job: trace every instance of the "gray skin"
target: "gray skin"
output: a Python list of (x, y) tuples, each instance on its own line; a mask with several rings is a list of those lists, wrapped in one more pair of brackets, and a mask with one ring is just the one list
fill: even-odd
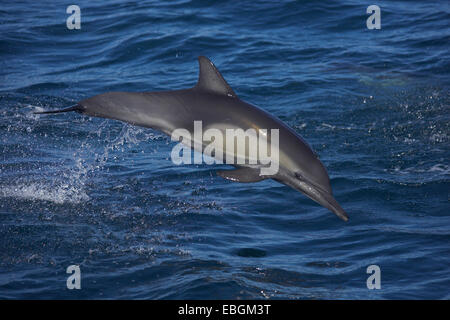
[(222, 132), (224, 127), (246, 129), (279, 129), (279, 169), (277, 175), (265, 176), (259, 175), (259, 168), (254, 166), (236, 165), (234, 170), (220, 170), (216, 172), (224, 178), (238, 182), (255, 182), (270, 178), (301, 192), (328, 209), (346, 222), (349, 217), (333, 197), (329, 179), (326, 169), (309, 145), (293, 130), (280, 120), (261, 109), (239, 99), (211, 61), (205, 57), (199, 57), (199, 63), (200, 71), (198, 83), (193, 88), (182, 90), (155, 92), (110, 92), (98, 95), (81, 101), (75, 106), (65, 109), (53, 111), (37, 112), (38, 113), (54, 113), (74, 111), (90, 116), (120, 120), (134, 125), (156, 129), (170, 135), (174, 129), (181, 128), (189, 130), (193, 135), (194, 121), (201, 120), (204, 128), (214, 128), (215, 124), (220, 124)]

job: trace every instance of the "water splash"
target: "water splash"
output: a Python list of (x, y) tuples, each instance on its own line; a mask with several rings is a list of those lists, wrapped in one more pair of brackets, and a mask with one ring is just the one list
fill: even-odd
[(89, 196), (82, 190), (73, 185), (67, 184), (62, 184), (50, 185), (39, 182), (28, 183), (24, 183), (0, 188), (0, 197), (8, 197), (23, 200), (34, 200), (49, 201), (57, 204), (70, 203), (78, 204), (79, 203), (89, 201)]
[[(104, 169), (112, 153), (123, 152), (128, 152), (127, 146), (136, 145), (144, 141), (159, 139), (163, 136), (144, 129), (124, 124), (115, 137), (108, 120), (104, 120), (97, 129), (89, 133), (78, 148), (72, 154), (72, 160), (60, 159), (47, 165), (40, 166), (36, 173), (30, 173), (24, 168), (16, 169), (14, 180), (1, 179), (0, 184), (0, 198), (11, 198), (19, 200), (48, 201), (58, 204), (71, 203), (84, 203), (90, 200), (88, 183), (95, 174)], [(25, 106), (25, 112), (18, 110), (17, 114), (21, 115), (15, 125), (15, 129), (12, 134), (24, 132), (33, 135), (23, 146), (35, 149), (39, 149), (39, 138), (44, 138), (46, 143), (49, 139), (47, 131), (42, 136), (40, 117), (30, 112), (30, 108), (34, 111), (44, 110), (43, 108), (30, 104)], [(0, 172), (5, 173), (6, 166), (1, 165)], [(41, 172), (46, 172), (45, 177)]]

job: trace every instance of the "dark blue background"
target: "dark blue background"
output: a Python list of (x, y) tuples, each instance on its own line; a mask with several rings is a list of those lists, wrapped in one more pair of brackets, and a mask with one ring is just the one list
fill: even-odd
[[(175, 1), (166, 4), (146, 1), (9, 1), (0, 7), (0, 298), (302, 298), (310, 299), (449, 298), (449, 246), (449, 122), (449, 1), (385, 1), (371, 2), (347, 1), (216, 1)], [(160, 133), (115, 122), (76, 115), (36, 116), (33, 111), (64, 107), (92, 95), (112, 90), (147, 91), (185, 88), (195, 84), (198, 70), (196, 58), (201, 54), (210, 57), (240, 97), (276, 115), (297, 131), (313, 146), (328, 169), (336, 198), (351, 216), (347, 224), (297, 191), (271, 181), (249, 184), (232, 183), (214, 175), (215, 166), (176, 166), (169, 160), (172, 142)], [(73, 264), (81, 265), (82, 290), (66, 290), (66, 268)], [(375, 263), (381, 267), (382, 290), (366, 289), (366, 267)], [(366, 8), (373, 3), (381, 7), (381, 30), (366, 29)], [(66, 7), (77, 3), (81, 9), (81, 30), (66, 29)]]

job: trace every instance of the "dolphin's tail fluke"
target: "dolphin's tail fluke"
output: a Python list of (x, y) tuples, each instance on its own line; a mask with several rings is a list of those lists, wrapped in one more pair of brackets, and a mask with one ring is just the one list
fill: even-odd
[(57, 110), (47, 111), (34, 112), (34, 114), (48, 114), (59, 113), (70, 112), (74, 111), (80, 113), (81, 113), (86, 109), (82, 106), (77, 104), (77, 105), (72, 106), (67, 108)]

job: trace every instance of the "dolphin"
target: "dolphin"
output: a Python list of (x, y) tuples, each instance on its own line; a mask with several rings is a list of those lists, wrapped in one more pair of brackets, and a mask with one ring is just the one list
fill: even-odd
[(237, 182), (256, 182), (266, 179), (272, 179), (299, 191), (334, 213), (340, 218), (347, 222), (348, 216), (335, 199), (333, 195), (328, 174), (326, 169), (316, 154), (300, 135), (280, 120), (267, 112), (239, 98), (212, 62), (204, 56), (199, 56), (199, 80), (193, 88), (179, 90), (155, 92), (108, 92), (85, 99), (68, 108), (52, 111), (35, 112), (39, 114), (59, 113), (74, 111), (89, 116), (113, 119), (144, 127), (155, 129), (161, 131), (170, 136), (175, 129), (184, 128), (193, 133), (194, 121), (201, 120), (204, 126), (211, 127), (229, 128), (256, 129), (278, 129), (279, 135), (279, 168), (276, 174), (270, 175), (261, 175), (258, 167), (253, 165), (234, 165), (235, 169), (229, 170), (218, 170), (217, 174), (226, 179)]

